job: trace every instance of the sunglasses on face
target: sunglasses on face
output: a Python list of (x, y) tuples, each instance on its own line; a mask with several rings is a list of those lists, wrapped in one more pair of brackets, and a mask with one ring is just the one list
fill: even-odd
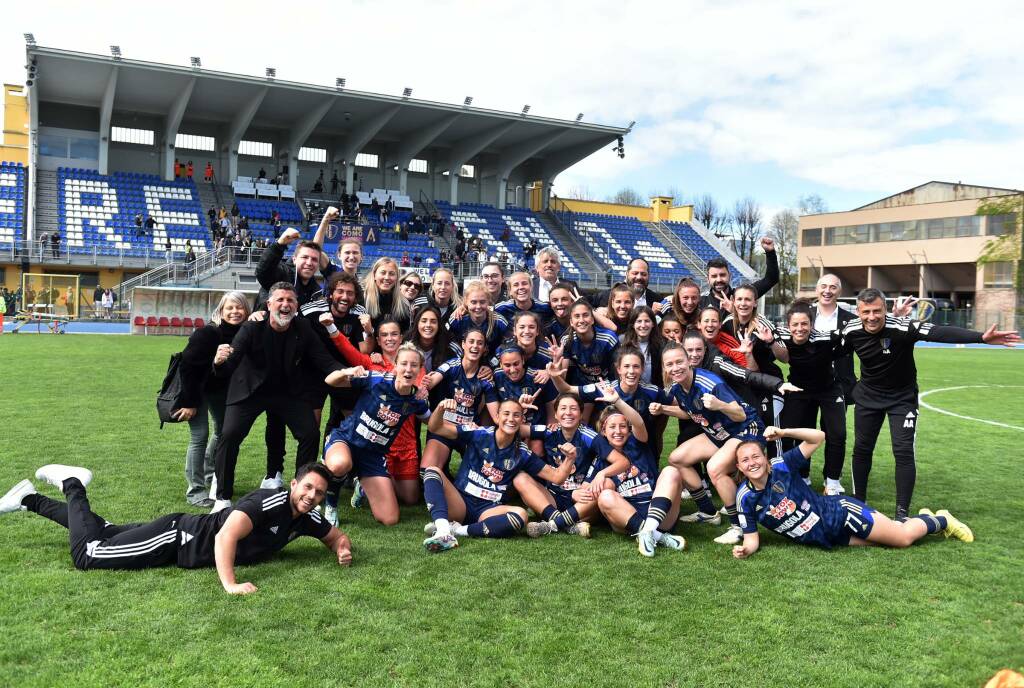
[(406, 279), (401, 281), (402, 286), (414, 288), (418, 291), (421, 289), (421, 285), (418, 283), (411, 280)]

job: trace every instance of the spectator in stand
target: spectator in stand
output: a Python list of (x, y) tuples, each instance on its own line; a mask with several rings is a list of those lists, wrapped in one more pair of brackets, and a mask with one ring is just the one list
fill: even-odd
[(104, 292), (101, 299), (101, 304), (104, 310), (106, 319), (112, 319), (115, 300), (112, 290), (108, 288)]
[(102, 301), (104, 290), (98, 283), (93, 292), (93, 298), (94, 318), (99, 319), (102, 313)]
[(154, 229), (155, 229), (156, 223), (155, 219), (151, 216), (147, 216), (145, 220), (144, 225), (147, 231), (151, 234)]
[(311, 191), (316, 194), (322, 194), (324, 190), (323, 185), (322, 172), (321, 177), (315, 181)]
[(339, 179), (337, 173), (337, 171), (333, 171), (331, 181), (331, 193), (334, 197), (338, 194), (339, 190)]
[(165, 260), (168, 264), (173, 261), (173, 255), (171, 239), (168, 236), (165, 241)]
[(265, 182), (267, 178), (266, 170), (261, 167), (258, 173), (258, 178), (256, 179), (260, 182)]
[(409, 233), (407, 227), (405, 223), (401, 223), (399, 234), (399, 239), (407, 242), (409, 239)]
[(233, 204), (230, 212), (231, 222), (233, 226), (237, 227), (239, 223), (240, 214), (240, 210), (238, 206), (237, 202), (233, 202)]
[(179, 160), (175, 158), (174, 165), (174, 176), (176, 180), (181, 178), (182, 173), (182, 166)]
[(192, 181), (194, 173), (194, 168), (193, 161), (189, 160), (186, 167), (186, 178), (188, 181)]
[(214, 173), (212, 165), (210, 161), (208, 161), (205, 168), (204, 173), (204, 181), (208, 183), (212, 183), (213, 173)]
[(220, 228), (224, 236), (229, 237), (234, 237), (234, 230), (228, 217), (226, 216), (222, 216), (219, 221)]
[(238, 229), (248, 232), (249, 228), (249, 222), (247, 217), (241, 216), (238, 221)]
[(216, 208), (212, 205), (207, 212), (211, 227), (215, 226), (215, 224), (218, 218), (218, 214)]
[(466, 238), (465, 233), (462, 227), (458, 227), (454, 230), (455, 232), (455, 237), (456, 241), (465, 241)]
[(370, 216), (376, 219), (379, 223), (383, 224), (383, 216), (382, 218), (383, 211), (375, 196), (371, 199), (370, 210)]
[(192, 263), (196, 257), (192, 246), (190, 240), (186, 240), (185, 249), (185, 262), (188, 264)]
[(410, 256), (407, 251), (404, 251), (402, 255), (401, 262), (401, 266), (406, 268), (411, 266)]
[(61, 242), (59, 231), (55, 231), (51, 234), (50, 238), (52, 253), (53, 258), (60, 258), (60, 240)]
[(141, 213), (137, 213), (134, 218), (134, 220), (136, 227), (135, 235), (138, 237), (142, 236), (143, 216)]

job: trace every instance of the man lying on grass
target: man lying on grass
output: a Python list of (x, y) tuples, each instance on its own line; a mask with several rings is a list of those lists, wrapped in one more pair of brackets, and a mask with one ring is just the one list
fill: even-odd
[(829, 549), (835, 546), (881, 545), (900, 548), (909, 546), (927, 535), (941, 531), (947, 536), (970, 542), (974, 539), (971, 530), (947, 511), (922, 509), (919, 515), (902, 522), (894, 521), (857, 499), (840, 495), (830, 496), (816, 493), (800, 478), (800, 470), (824, 440), (826, 434), (816, 429), (785, 429), (769, 426), (764, 431), (764, 439), (771, 442), (781, 438), (795, 439), (801, 443), (777, 458), (767, 459), (763, 443), (748, 438), (736, 447), (737, 466), (746, 479), (737, 491), (737, 506), (744, 542), (733, 547), (733, 555), (740, 560), (749, 557), (759, 549), (758, 524), (802, 543)]
[(92, 479), (92, 472), (84, 468), (51, 464), (38, 469), (35, 477), (62, 490), (67, 501), (63, 502), (37, 494), (31, 480), (22, 480), (0, 500), (0, 514), (23, 509), (43, 516), (69, 529), (71, 555), (76, 569), (138, 569), (174, 565), (184, 568), (215, 566), (224, 590), (231, 594), (250, 594), (258, 589), (250, 582), (237, 583), (233, 566), (261, 561), (282, 549), (293, 539), (302, 535), (316, 537), (335, 553), (339, 564), (347, 567), (352, 561), (351, 544), (347, 535), (324, 521), (315, 508), (323, 501), (331, 475), (321, 464), (307, 464), (300, 467), (288, 490), (262, 489), (251, 492), (231, 508), (216, 513), (199, 515), (176, 513), (160, 517), (148, 523), (114, 525), (92, 512), (85, 488)]

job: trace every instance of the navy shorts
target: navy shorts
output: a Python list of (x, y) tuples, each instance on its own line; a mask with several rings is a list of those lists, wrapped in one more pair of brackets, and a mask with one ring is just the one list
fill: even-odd
[(838, 500), (844, 520), (841, 526), (841, 530), (834, 543), (838, 545), (848, 545), (851, 537), (857, 537), (866, 541), (874, 526), (874, 509), (857, 498), (842, 496)]
[(501, 506), (501, 502), (494, 502), (482, 499), (464, 492), (460, 490), (459, 492), (466, 506), (466, 515), (464, 519), (464, 526), (478, 522), (484, 512), (497, 506)]
[(765, 427), (760, 421), (755, 421), (746, 425), (741, 432), (724, 440), (719, 440), (709, 434), (705, 433), (716, 447), (721, 448), (729, 439), (737, 439), (741, 442), (751, 441), (767, 444), (763, 434)]
[(556, 510), (563, 511), (576, 504), (575, 503), (572, 498), (571, 492), (553, 489), (549, 486), (548, 490), (554, 501)]
[(349, 447), (353, 462), (352, 473), (359, 478), (374, 477), (390, 477), (387, 467), (387, 461), (385, 455), (353, 445), (339, 427), (330, 432), (325, 442), (324, 449), (324, 457), (333, 444), (342, 443)]

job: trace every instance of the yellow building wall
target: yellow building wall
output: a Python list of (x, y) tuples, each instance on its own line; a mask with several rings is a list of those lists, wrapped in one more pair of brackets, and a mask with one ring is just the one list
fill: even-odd
[(682, 206), (676, 206), (669, 209), (668, 214), (667, 221), (676, 222), (686, 222), (688, 223), (693, 221), (693, 205), (684, 205)]
[(11, 162), (20, 162), (25, 165), (29, 165), (29, 115), (27, 93), (23, 86), (12, 84), (4, 84), (4, 112), (3, 135), (0, 139), (0, 160)]
[[(47, 265), (31, 264), (29, 272), (39, 274), (54, 274), (69, 275), (85, 273), (97, 273), (99, 284), (103, 288), (115, 286), (125, 280), (140, 274), (142, 270), (127, 270), (120, 268), (113, 268), (99, 267), (87, 268), (64, 265)], [(22, 274), (20, 263), (8, 263), (0, 264), (3, 269), (3, 285), (12, 291), (21, 286)], [(83, 288), (83, 292), (88, 292), (86, 301), (91, 302), (93, 286), (87, 289)]]
[(652, 221), (652, 208), (648, 206), (636, 206), (587, 200), (567, 199), (559, 197), (559, 201), (565, 205), (570, 211), (592, 214), (598, 214), (625, 217), (633, 217), (642, 221)]

